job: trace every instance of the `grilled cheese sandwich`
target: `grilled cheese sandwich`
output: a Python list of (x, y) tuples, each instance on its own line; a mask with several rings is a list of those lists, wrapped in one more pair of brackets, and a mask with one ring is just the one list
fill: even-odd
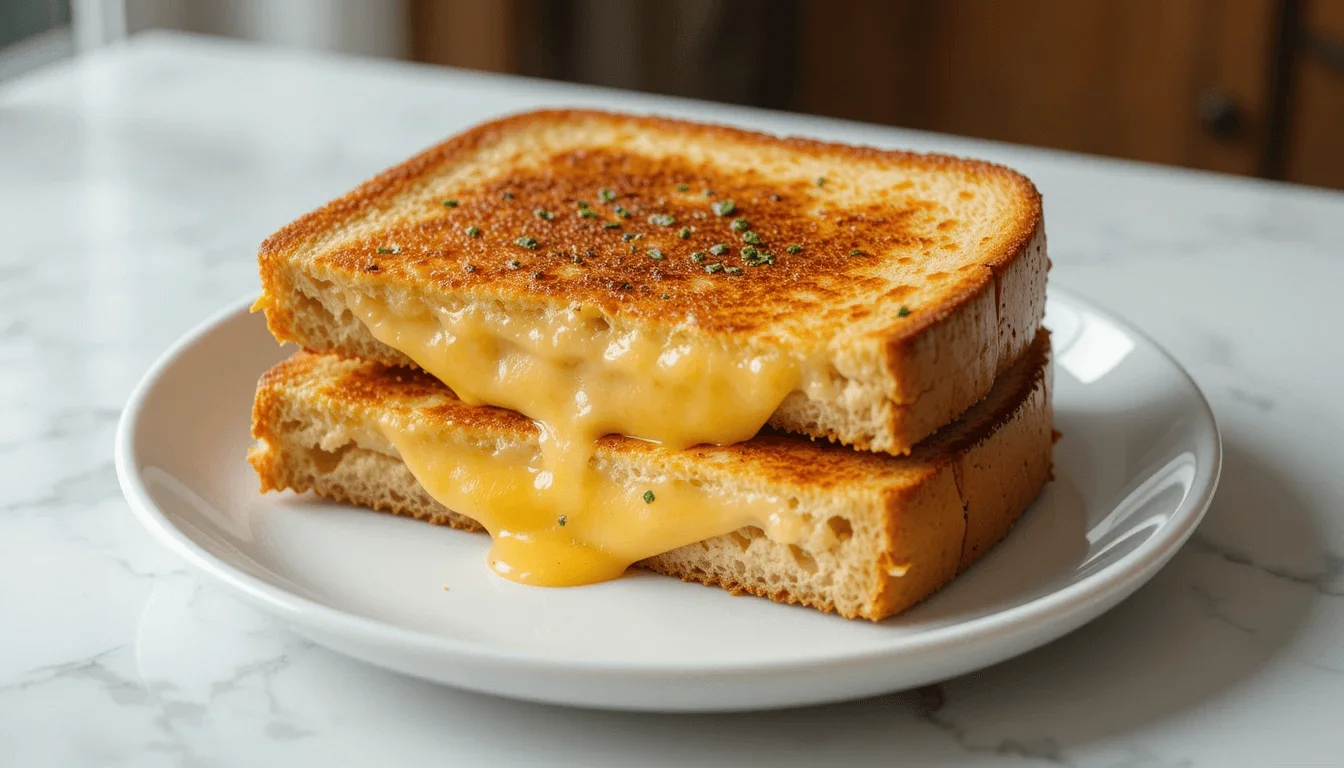
[[(746, 442), (768, 425), (865, 449), (901, 455), (973, 406), (1029, 348), (1043, 312), (1046, 261), (1039, 197), (1023, 177), (990, 164), (800, 141), (660, 119), (570, 111), (531, 113), (486, 124), (433, 148), (282, 230), (261, 246), (263, 294), (258, 303), (276, 337), (314, 350), (426, 370), (468, 405), (511, 409), (537, 422), (536, 460), (446, 453), (412, 430), (386, 428), (385, 437), (440, 505), (468, 509), (496, 538), (490, 564), (504, 577), (535, 584), (570, 585), (613, 578), (635, 561), (749, 525), (766, 527), (750, 502), (719, 509), (711, 499), (662, 506), (700, 509), (698, 514), (605, 515), (623, 506), (628, 489), (612, 488), (593, 466), (601, 437), (623, 434), (675, 450)], [(695, 496), (675, 484), (661, 491), (676, 500)], [(500, 463), (517, 465), (513, 474), (492, 471)]]

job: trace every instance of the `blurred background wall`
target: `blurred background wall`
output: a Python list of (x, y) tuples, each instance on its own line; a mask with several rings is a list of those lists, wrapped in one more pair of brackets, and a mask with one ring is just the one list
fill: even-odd
[(170, 28), (313, 49), (388, 57), (778, 108), (1344, 189), (1344, 0), (715, 0), (72, 0), (4, 0), (0, 2), (0, 79), (16, 48), (37, 62), (62, 55), (58, 43), (43, 57), (32, 57), (33, 39), (60, 38), (65, 49), (105, 44), (145, 29)]

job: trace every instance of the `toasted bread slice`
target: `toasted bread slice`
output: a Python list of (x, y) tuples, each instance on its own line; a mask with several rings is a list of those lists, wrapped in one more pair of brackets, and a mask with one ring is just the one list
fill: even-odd
[[(1044, 333), (1001, 378), (986, 399), (906, 456), (867, 453), (771, 431), (731, 447), (704, 446), (678, 452), (630, 438), (609, 436), (598, 442), (593, 468), (611, 478), (672, 475), (731, 501), (767, 496), (787, 501), (792, 515), (821, 532), (803, 545), (778, 543), (753, 526), (651, 557), (640, 565), (665, 574), (855, 617), (880, 620), (916, 604), (968, 567), (1004, 536), (1050, 476), (1052, 440), (1048, 335)], [(478, 444), (496, 455), (510, 444), (535, 448), (539, 428), (531, 421), (512, 411), (463, 404), (442, 384), (422, 372), (302, 351), (263, 376), (256, 397), (253, 426), (256, 443), (249, 456), (265, 490), (293, 489), (467, 530), (481, 530), (475, 520), (442, 507), (422, 489), (379, 425), (412, 422), (438, 442)]]
[(707, 344), (745, 356), (783, 350), (805, 374), (768, 417), (770, 426), (877, 451), (901, 453), (969, 408), (1031, 344), (1043, 315), (1048, 264), (1040, 196), (1030, 181), (1011, 170), (984, 162), (822, 143), (665, 119), (583, 111), (542, 111), (489, 122), (437, 145), (287, 226), (265, 241), (258, 254), (264, 294), (259, 304), (275, 337), (314, 350), (406, 367), (412, 359), (379, 341), (348, 308), (351, 295), (426, 317), (469, 309), (498, 324), (545, 324), (581, 306), (614, 340), (633, 330), (677, 344)]

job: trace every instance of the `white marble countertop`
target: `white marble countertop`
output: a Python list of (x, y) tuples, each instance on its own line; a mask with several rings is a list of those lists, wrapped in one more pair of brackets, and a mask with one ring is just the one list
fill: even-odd
[[(384, 62), (319, 57), (160, 34), (0, 85), (0, 447), (0, 763), (7, 766), (707, 764), (1060, 765), (1095, 767), (1344, 765), (1344, 396), (1344, 313), (1344, 194), (825, 120)], [(1044, 192), (1055, 282), (1133, 319), (1186, 365), (1212, 402), (1227, 444), (1222, 488), (1197, 536), (1149, 586), (1092, 625), (1026, 656), (929, 689), (825, 708), (730, 716), (648, 716), (557, 709), (457, 692), (379, 671), (309, 644), (195, 577), (140, 530), (117, 489), (110, 447), (119, 409), (143, 371), (181, 332), (256, 286), (254, 248), (276, 227), (412, 152), (483, 118), (545, 104), (584, 104), (675, 113), (790, 133), (983, 156), (1022, 169)]]

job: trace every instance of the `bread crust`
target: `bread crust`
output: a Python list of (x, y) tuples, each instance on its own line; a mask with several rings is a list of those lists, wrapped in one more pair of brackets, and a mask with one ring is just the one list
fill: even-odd
[[(979, 558), (1009, 530), (1049, 477), (1052, 440), (1048, 336), (1044, 332), (981, 404), (903, 457), (866, 453), (772, 432), (730, 447), (703, 446), (678, 453), (618, 435), (600, 440), (595, 460), (603, 466), (627, 466), (694, 479), (723, 493), (766, 493), (798, 500), (799, 508), (836, 527), (838, 543), (831, 549), (812, 551), (774, 542), (754, 528), (745, 529), (648, 559), (639, 565), (668, 575), (874, 621), (897, 614), (927, 597)], [(473, 520), (443, 508), (423, 491), (378, 428), (378, 420), (410, 420), (446, 439), (490, 443), (535, 441), (536, 425), (515, 412), (462, 405), (445, 386), (421, 372), (302, 352), (268, 372), (259, 383), (253, 418), (254, 447), (249, 456), (265, 490), (293, 489), (467, 530), (480, 530)]]
[[(1031, 342), (1043, 314), (1048, 261), (1040, 195), (1030, 181), (1010, 169), (979, 161), (828, 143), (668, 119), (579, 110), (552, 110), (521, 114), (486, 123), (437, 145), (286, 226), (265, 241), (258, 252), (264, 295), (258, 303), (275, 338), (317, 350), (404, 366), (410, 360), (378, 342), (344, 308), (341, 291), (352, 290), (381, 298), (453, 305), (500, 301), (514, 310), (557, 311), (575, 302), (597, 308), (617, 330), (635, 326), (704, 339), (744, 351), (784, 348), (829, 367), (850, 397), (813, 400), (802, 390), (789, 397), (770, 423), (775, 427), (873, 450), (900, 454), (978, 401)], [(733, 244), (723, 263), (737, 263), (738, 235), (707, 204), (729, 198), (765, 240), (777, 263), (711, 277), (689, 255), (717, 242)], [(622, 196), (606, 206), (595, 196), (607, 184)], [(583, 198), (600, 216), (583, 219), (575, 203)], [(514, 246), (515, 236), (536, 237), (536, 251)], [(653, 226), (652, 215), (677, 218), (677, 227)], [(634, 216), (622, 220), (612, 213), (622, 203)], [(640, 234), (633, 253), (621, 234)], [(714, 198), (699, 196), (700, 185), (716, 187)], [(605, 231), (599, 224), (608, 218), (622, 229)], [(681, 240), (682, 224), (694, 230)], [(666, 258), (647, 257), (653, 247)]]

